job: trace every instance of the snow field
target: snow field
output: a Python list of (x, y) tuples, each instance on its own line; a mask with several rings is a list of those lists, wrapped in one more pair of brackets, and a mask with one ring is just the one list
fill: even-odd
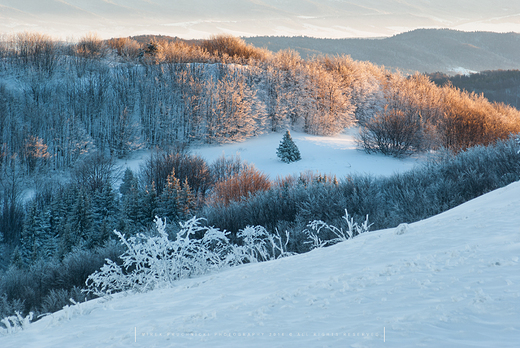
[[(254, 165), (257, 169), (269, 176), (270, 180), (307, 172), (336, 175), (340, 179), (351, 174), (369, 174), (377, 176), (389, 176), (395, 173), (407, 171), (424, 161), (424, 156), (418, 156), (402, 159), (398, 159), (378, 154), (368, 154), (358, 148), (356, 141), (357, 128), (350, 128), (344, 133), (334, 136), (318, 136), (292, 131), (291, 135), (303, 158), (299, 161), (286, 164), (277, 157), (276, 151), (283, 137), (283, 132), (264, 134), (247, 139), (246, 141), (220, 145), (206, 145), (190, 149), (191, 153), (202, 157), (209, 165), (223, 155), (227, 157), (238, 156), (244, 161)], [(128, 159), (119, 160), (115, 163), (122, 168), (122, 173), (129, 167), (136, 175), (141, 167), (150, 157), (150, 150), (140, 150), (133, 153)], [(116, 190), (121, 185), (121, 178), (114, 183)]]
[(357, 146), (355, 136), (358, 132), (357, 128), (351, 128), (344, 133), (334, 136), (317, 136), (291, 131), (291, 135), (301, 154), (302, 160), (288, 164), (281, 161), (276, 155), (276, 151), (283, 137), (283, 133), (270, 133), (251, 138), (245, 141), (217, 146), (205, 146), (193, 149), (192, 153), (199, 155), (209, 163), (223, 155), (228, 156), (239, 155), (242, 160), (254, 164), (256, 168), (265, 173), (273, 180), (278, 176), (297, 175), (302, 172), (309, 171), (336, 175), (340, 178), (350, 174), (357, 174), (390, 175), (394, 173), (407, 171), (423, 159), (415, 157), (404, 159), (398, 159), (382, 155), (372, 154), (368, 155)]
[(97, 299), (53, 314), (33, 324), (25, 331), (0, 338), (3, 347), (95, 347), (417, 347), (517, 347), (520, 336), (520, 217), (520, 182), (516, 182), (437, 216), (416, 223), (364, 234), (344, 243), (287, 258), (269, 262), (245, 265), (198, 278), (181, 280), (174, 287), (140, 294), (117, 294), (111, 299)]

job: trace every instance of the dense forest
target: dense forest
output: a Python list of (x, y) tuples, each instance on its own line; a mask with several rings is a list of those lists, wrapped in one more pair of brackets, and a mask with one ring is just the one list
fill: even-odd
[(434, 83), (439, 86), (450, 84), (454, 87), (478, 94), (483, 94), (489, 101), (507, 104), (518, 109), (520, 106), (520, 70), (496, 70), (494, 71), (485, 71), (463, 75), (449, 76), (442, 73), (437, 73), (427, 74)]
[[(519, 179), (517, 145), (508, 138), (520, 132), (520, 111), (450, 85), (438, 86), (424, 75), (404, 76), (366, 62), (353, 61), (349, 56), (319, 57), (305, 61), (291, 49), (274, 53), (245, 44), (241, 39), (225, 35), (195, 42), (153, 40), (144, 44), (128, 37), (104, 41), (91, 34), (76, 42), (57, 42), (42, 34), (24, 33), (0, 39), (0, 271), (0, 316), (14, 311), (43, 313), (61, 308), (70, 298), (81, 299), (81, 288), (87, 276), (100, 267), (106, 257), (116, 261), (120, 248), (111, 232), (116, 229), (129, 236), (150, 229), (157, 214), (171, 222), (204, 215), (208, 223), (236, 234), (245, 224), (262, 224), (271, 232), (285, 230), (292, 236), (291, 252), (305, 252), (305, 244), (298, 236), (310, 218), (334, 221), (347, 205), (357, 219), (368, 213), (376, 215), (378, 229), (422, 218), (449, 208), (479, 194)], [(367, 151), (396, 156), (434, 150), (446, 157), (421, 171), (379, 182), (372, 178), (330, 178), (318, 174), (272, 180), (238, 158), (222, 158), (210, 164), (188, 152), (191, 145), (232, 142), (268, 132), (285, 132), (288, 128), (319, 135), (336, 134), (351, 126), (360, 126), (359, 145)], [(114, 162), (143, 147), (153, 152), (139, 172), (120, 172)], [(168, 224), (168, 233), (174, 237), (178, 227)], [(415, 203), (419, 196), (424, 202), (422, 210)], [(122, 183), (118, 188), (113, 185), (119, 178)], [(470, 180), (464, 185), (460, 177)]]

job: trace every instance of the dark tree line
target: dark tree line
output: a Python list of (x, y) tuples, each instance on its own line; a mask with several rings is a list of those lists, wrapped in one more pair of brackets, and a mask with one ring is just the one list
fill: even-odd
[(517, 109), (520, 107), (520, 70), (495, 70), (493, 71), (484, 71), (477, 73), (472, 73), (468, 75), (459, 75), (451, 76), (441, 73), (436, 73), (428, 74), (432, 81), (439, 86), (450, 84), (455, 87), (479, 94), (483, 94), (489, 101), (494, 102), (507, 104)]

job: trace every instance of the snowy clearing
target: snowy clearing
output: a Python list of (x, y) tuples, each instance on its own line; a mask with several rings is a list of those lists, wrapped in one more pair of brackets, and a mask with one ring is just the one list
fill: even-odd
[(520, 182), (516, 182), (432, 218), (395, 228), (367, 233), (334, 246), (275, 261), (246, 265), (203, 277), (181, 280), (172, 289), (161, 289), (141, 294), (118, 294), (109, 300), (99, 299), (62, 310), (31, 324), (28, 329), (0, 338), (2, 347), (170, 347), (437, 347), (517, 347), (520, 336)]
[(351, 128), (345, 133), (330, 137), (312, 135), (291, 131), (291, 136), (298, 147), (303, 158), (299, 161), (288, 164), (281, 161), (275, 154), (284, 133), (273, 133), (257, 136), (240, 143), (225, 144), (218, 146), (206, 146), (194, 149), (191, 152), (205, 158), (209, 164), (222, 155), (229, 156), (239, 155), (242, 160), (254, 164), (256, 168), (265, 173), (273, 180), (278, 176), (282, 177), (307, 171), (318, 172), (325, 174), (331, 174), (343, 177), (349, 174), (355, 174), (390, 175), (396, 172), (405, 172), (422, 160), (417, 158), (398, 159), (378, 154), (367, 154), (357, 146), (355, 136), (358, 128)]
[[(389, 176), (395, 173), (407, 171), (424, 161), (425, 155), (401, 159), (377, 154), (367, 154), (357, 146), (355, 136), (358, 132), (358, 128), (352, 128), (341, 134), (334, 136), (319, 136), (291, 131), (291, 136), (298, 147), (303, 158), (299, 161), (288, 164), (281, 161), (276, 155), (276, 151), (283, 137), (283, 133), (269, 133), (247, 139), (246, 141), (220, 145), (206, 145), (190, 149), (191, 153), (203, 157), (209, 165), (223, 155), (229, 157), (238, 155), (242, 160), (254, 165), (259, 170), (268, 175), (271, 180), (289, 175), (295, 175), (309, 171), (335, 175), (339, 178), (352, 174), (364, 174)], [(129, 168), (135, 173), (139, 173), (140, 167), (150, 156), (150, 150), (140, 150), (133, 153), (128, 159), (119, 160), (115, 163), (123, 169)], [(121, 181), (117, 181), (114, 186), (119, 187)]]

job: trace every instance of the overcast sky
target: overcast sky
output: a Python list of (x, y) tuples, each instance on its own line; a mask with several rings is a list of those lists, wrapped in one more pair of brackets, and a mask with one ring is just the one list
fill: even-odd
[(341, 38), (348, 37), (372, 37), (389, 36), (418, 28), (450, 28), (468, 31), (520, 32), (520, 1), (516, 0), (326, 0), (318, 1), (296, 0), (96, 0), (0, 0), (0, 34), (25, 31), (36, 31), (63, 38), (81, 36), (88, 32), (95, 32), (104, 38), (145, 34), (159, 34), (191, 38), (205, 38), (213, 34), (228, 33), (240, 36), (279, 35)]

